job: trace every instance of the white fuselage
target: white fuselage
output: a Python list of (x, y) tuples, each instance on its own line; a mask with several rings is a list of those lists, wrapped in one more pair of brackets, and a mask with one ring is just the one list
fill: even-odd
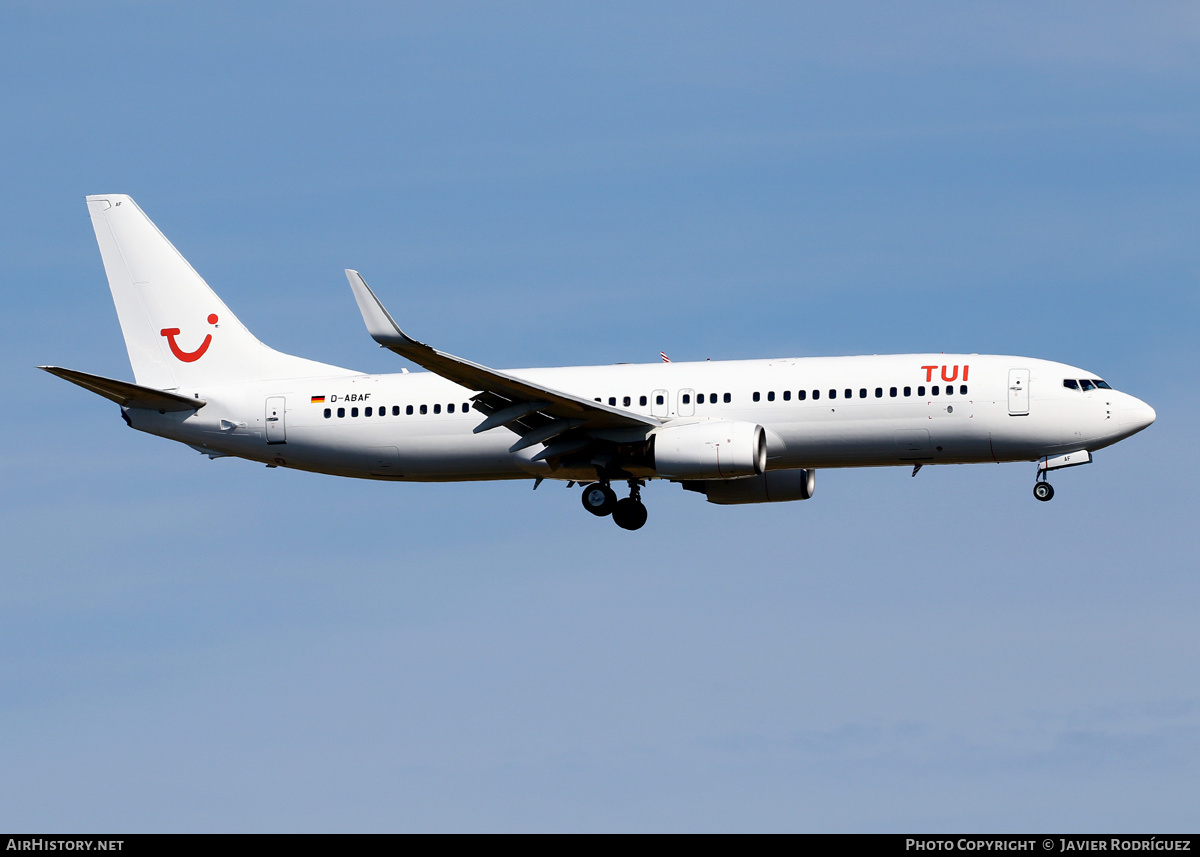
[[(1095, 379), (1099, 376), (1074, 367), (1041, 359), (988, 355), (913, 354), (897, 355), (646, 364), (508, 370), (507, 374), (656, 419), (671, 427), (710, 419), (754, 422), (767, 430), (768, 470), (1017, 461), (1105, 447), (1150, 425), (1154, 412), (1140, 400), (1112, 389), (1069, 389), (1063, 379)], [(285, 467), (354, 477), (422, 481), (452, 481), (534, 478), (592, 479), (596, 471), (588, 467), (552, 469), (548, 462), (532, 460), (539, 446), (509, 452), (519, 435), (503, 427), (472, 433), (485, 417), (469, 407), (474, 392), (430, 373), (353, 374), (278, 381), (245, 382), (176, 391), (208, 401), (196, 413), (126, 410), (132, 427), (194, 446), (213, 455), (231, 455)]]

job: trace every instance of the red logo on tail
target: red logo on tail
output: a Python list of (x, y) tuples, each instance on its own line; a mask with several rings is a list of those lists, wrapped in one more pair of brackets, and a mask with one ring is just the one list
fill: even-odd
[[(185, 352), (177, 344), (175, 337), (181, 332), (179, 328), (169, 328), (160, 330), (160, 335), (166, 337), (171, 351), (176, 358), (185, 363), (195, 362), (205, 354), (212, 340), (211, 334), (206, 335), (199, 348), (192, 352)], [(206, 320), (214, 326), (218, 320), (217, 314), (210, 314)]]

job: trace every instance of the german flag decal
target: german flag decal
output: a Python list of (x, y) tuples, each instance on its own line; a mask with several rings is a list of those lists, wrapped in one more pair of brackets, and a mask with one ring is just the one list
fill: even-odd
[(315, 395), (311, 397), (311, 403), (325, 403), (325, 395)]

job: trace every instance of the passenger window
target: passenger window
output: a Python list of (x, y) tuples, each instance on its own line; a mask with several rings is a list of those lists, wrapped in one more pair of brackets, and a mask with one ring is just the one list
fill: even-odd
[(782, 395), (784, 401), (790, 401), (792, 395), (790, 390), (785, 390)]
[(918, 386), (917, 390), (917, 394), (920, 398), (925, 396), (926, 388), (923, 386)]
[(755, 391), (752, 396), (753, 401), (755, 402), (759, 402), (760, 400), (760, 392), (756, 391)]
[(455, 407), (456, 407), (454, 403), (451, 403), (447, 405), (447, 412), (450, 413), (454, 413), (455, 411)]
[(774, 401), (775, 399), (775, 392), (770, 390), (767, 394), (767, 400), (770, 401)]
[(369, 417), (373, 415), (373, 410), (371, 407), (367, 407), (364, 412), (364, 416)]
[(682, 397), (682, 403), (685, 404), (689, 404), (691, 400), (689, 394), (684, 394)]
[(940, 395), (940, 388), (937, 384), (931, 387), (931, 395), (936, 396)]
[(723, 394), (723, 399), (724, 403), (730, 403), (731, 401), (731, 394), (727, 392)]
[(433, 409), (434, 414), (440, 414), (441, 412), (441, 407), (443, 407), (439, 404), (434, 404)]
[(346, 414), (345, 413), (345, 408), (337, 408), (337, 414), (338, 418), (344, 418)]
[(889, 396), (893, 398), (897, 397), (898, 391), (896, 387), (891, 387), (889, 390)]
[(967, 395), (968, 389), (966, 385), (960, 385), (959, 390), (960, 395)]
[(875, 388), (875, 398), (883, 398), (883, 388)]
[(392, 415), (395, 416), (399, 416), (400, 414), (400, 407), (398, 406), (393, 406), (392, 409)]
[(837, 393), (836, 389), (831, 389), (829, 392), (829, 398), (832, 399), (836, 399), (837, 397)]
[(807, 390), (799, 390), (797, 393), (797, 400), (804, 401), (807, 397)]
[(1063, 387), (1074, 390), (1079, 390), (1079, 386), (1077, 381), (1073, 379), (1065, 379), (1063, 382)]
[(867, 389), (865, 388), (860, 388), (859, 395), (860, 398), (866, 398), (867, 396)]
[(639, 397), (639, 405), (643, 407), (647, 405), (648, 401), (647, 396), (643, 395)]
[(470, 407), (469, 403), (463, 403), (462, 406), (461, 410), (464, 414), (470, 411)]
[(358, 417), (359, 415), (359, 408), (355, 407), (351, 409), (351, 417)]
[(411, 415), (414, 413), (414, 409), (413, 405), (408, 405), (405, 410), (406, 414), (407, 415)]
[(615, 406), (616, 404), (616, 397), (609, 397), (608, 402), (609, 406)]
[(598, 403), (602, 402), (602, 399), (598, 397), (593, 400), (596, 401)]
[(713, 393), (714, 394), (709, 394), (709, 404), (716, 404), (718, 400), (717, 394)]
[(911, 397), (911, 387), (907, 386), (903, 388), (903, 393), (904, 397)]
[(1104, 389), (1112, 389), (1108, 383), (1102, 380), (1098, 379), (1093, 379), (1094, 383), (1096, 384), (1097, 388)]
[(425, 415), (428, 413), (428, 409), (427, 405), (423, 404), (419, 407), (420, 414)]
[(820, 396), (820, 390), (814, 390), (812, 396), (813, 400), (819, 400)]
[(954, 391), (953, 385), (947, 385), (945, 389), (946, 395), (953, 395)]
[(1083, 391), (1089, 391), (1095, 389), (1095, 385), (1087, 379), (1081, 379), (1080, 381), (1081, 387)]
[(623, 406), (628, 408), (631, 404), (631, 399), (628, 395), (623, 398)]
[(331, 409), (327, 408), (325, 408), (323, 414), (325, 419), (326, 418), (327, 419), (331, 417)]
[(656, 405), (664, 405), (664, 396), (660, 394), (656, 396)]

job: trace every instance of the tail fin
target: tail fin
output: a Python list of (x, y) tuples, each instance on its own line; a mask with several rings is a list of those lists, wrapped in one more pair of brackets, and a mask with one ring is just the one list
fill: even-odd
[(343, 374), (346, 370), (278, 352), (262, 344), (248, 331), (128, 195), (87, 196), (87, 203), (137, 384), (162, 390), (255, 379), (275, 379)]

